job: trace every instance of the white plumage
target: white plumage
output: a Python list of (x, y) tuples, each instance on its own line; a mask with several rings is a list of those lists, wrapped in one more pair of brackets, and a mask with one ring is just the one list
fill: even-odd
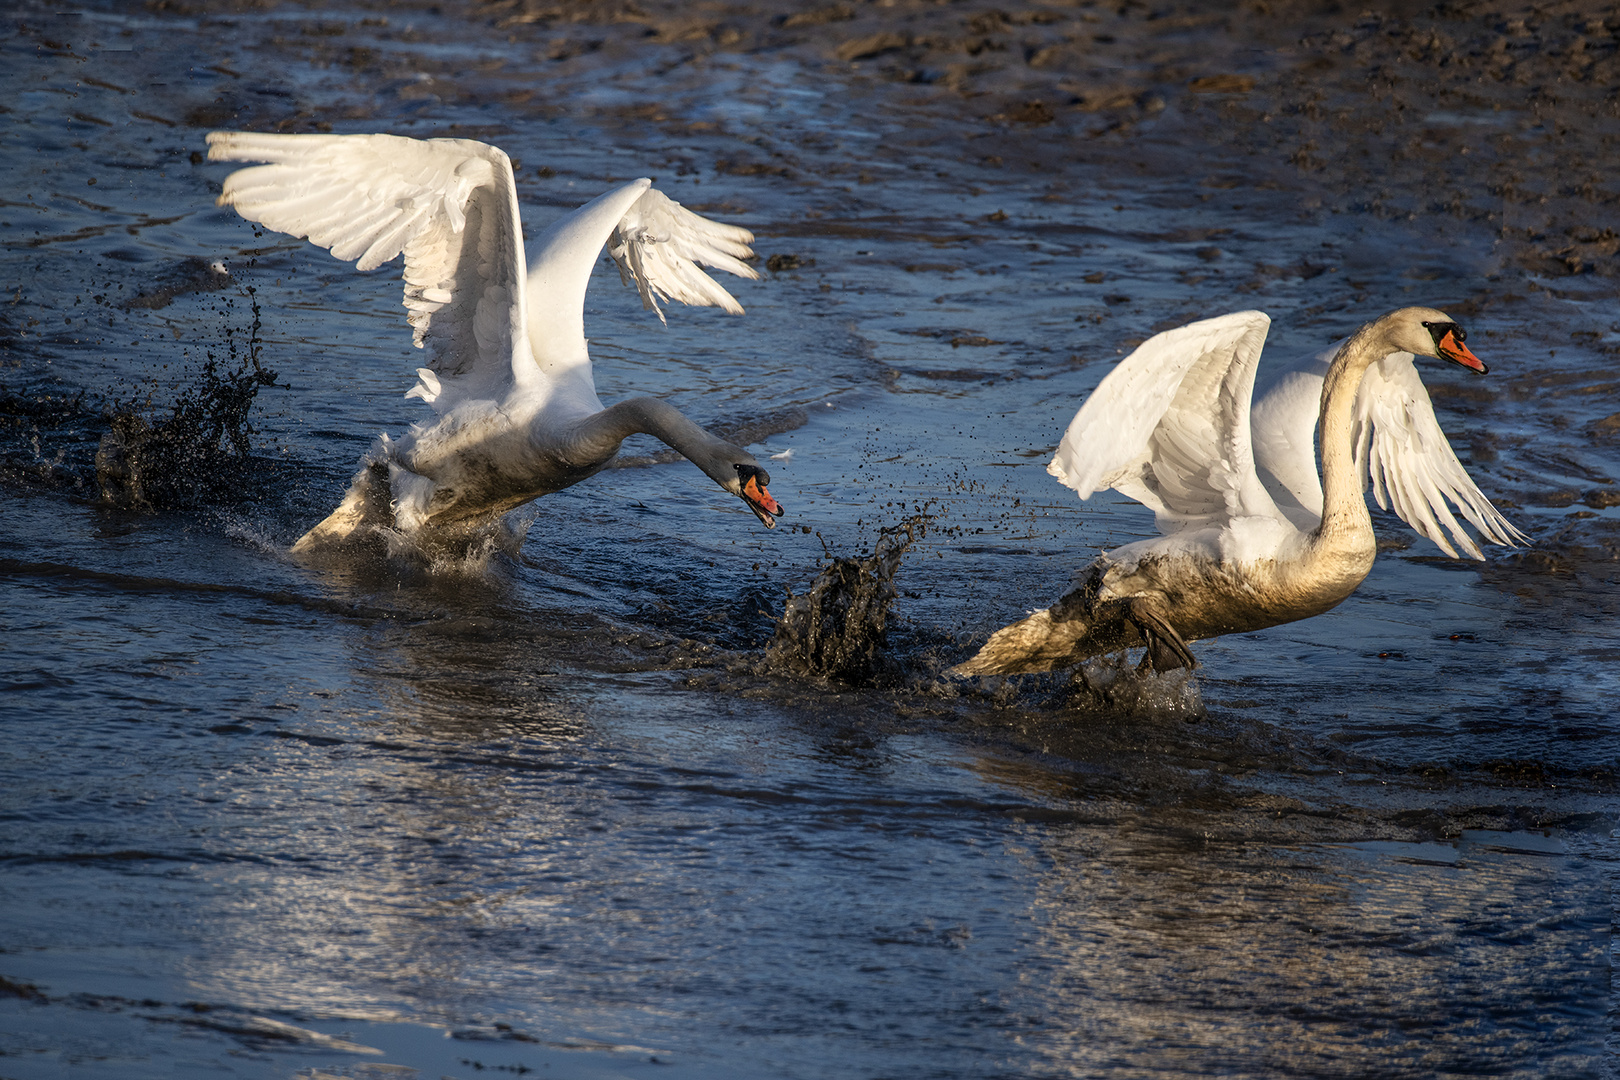
[[(1364, 487), (1369, 485), (1380, 508), (1390, 510), (1454, 559), (1460, 549), (1473, 559), (1484, 559), (1483, 552), (1450, 510), (1449, 501), (1488, 543), (1512, 545), (1528, 539), (1501, 515), (1469, 477), (1440, 426), (1412, 353), (1398, 350), (1369, 366), (1358, 388), (1353, 410), (1352, 453)], [(1315, 437), (1324, 376), (1341, 342), (1274, 372), (1258, 392), (1251, 419), (1255, 459), (1262, 479), (1280, 507), (1300, 528), (1312, 528), (1322, 514), (1322, 490), (1315, 459)]]
[(1154, 509), (1159, 529), (1168, 535), (1193, 527), (1223, 524), (1242, 517), (1274, 514), (1274, 507), (1255, 473), (1248, 431), (1252, 385), (1270, 320), (1261, 312), (1243, 312), (1189, 325), (1154, 336), (1119, 363), (1090, 396), (1070, 424), (1047, 471), (1084, 498), (1110, 487)]
[[(1413, 362), (1414, 354), (1439, 356), (1483, 373), (1485, 368), (1463, 344), (1463, 330), (1433, 308), (1406, 308), (1370, 323), (1344, 342), (1281, 371), (1251, 406), (1258, 361), (1271, 320), (1258, 311), (1236, 312), (1155, 335), (1118, 364), (1083, 404), (1061, 441), (1048, 471), (1084, 498), (1110, 487), (1152, 508), (1162, 537), (1125, 545), (1096, 559), (1082, 574), (1081, 585), (1057, 603), (995, 633), (975, 657), (953, 670), (963, 675), (1045, 670), (1132, 645), (1147, 645), (1146, 663), (1159, 668), (1193, 664), (1186, 641), (1269, 626), (1322, 613), (1346, 598), (1370, 570), (1376, 543), (1363, 493), (1370, 481), (1378, 501), (1455, 557), (1452, 541), (1475, 559), (1484, 557), (1447, 505), (1454, 504), (1487, 541), (1511, 546), (1526, 538), (1498, 513), (1463, 470), (1440, 428)], [(1315, 448), (1320, 431), (1321, 475)]]
[[(1345, 340), (1277, 370), (1255, 393), (1256, 371), (1271, 319), (1260, 311), (1245, 311), (1209, 319), (1155, 335), (1115, 367), (1080, 408), (1047, 470), (1083, 498), (1110, 487), (1153, 509), (1159, 530), (1167, 536), (1193, 528), (1226, 525), (1240, 518), (1280, 516), (1299, 531), (1315, 528), (1322, 518), (1323, 493), (1316, 458), (1316, 437), (1325, 372)], [(1439, 424), (1410, 352), (1395, 351), (1368, 366), (1354, 396), (1351, 450), (1363, 487), (1371, 484), (1376, 500), (1453, 557), (1459, 556), (1446, 534), (1473, 559), (1484, 555), (1446, 506), (1449, 499), (1490, 543), (1511, 544), (1526, 539), (1490, 503), (1463, 469)]]
[(624, 437), (639, 430), (658, 436), (687, 456), (769, 525), (780, 508), (764, 489), (769, 477), (749, 454), (709, 435), (657, 399), (636, 398), (605, 410), (595, 392), (583, 325), (584, 296), (597, 256), (608, 243), (623, 277), (663, 319), (657, 300), (716, 306), (739, 315), (744, 309), (697, 264), (753, 279), (749, 231), (702, 218), (636, 179), (556, 221), (536, 239), (534, 261), (526, 267), (514, 176), (506, 153), (489, 145), (462, 139), (417, 140), (389, 135), (292, 135), (216, 132), (208, 136), (210, 160), (262, 162), (228, 176), (218, 202), (274, 230), (305, 238), (365, 271), (404, 255), (404, 304), (415, 342), (429, 357), (408, 397), (422, 398), (440, 417), (397, 440), (380, 438), (337, 511), (302, 537), (294, 550), (350, 537), (368, 523), (409, 531), (494, 515), (594, 474), (610, 461)]
[(744, 311), (734, 298), (696, 265), (700, 262), (751, 279), (759, 275), (741, 260), (751, 256), (751, 234), (735, 227), (716, 223), (693, 214), (655, 190), (650, 190), (622, 216), (608, 245), (608, 253), (619, 267), (623, 283), (637, 287), (645, 308), (665, 319), (657, 300), (675, 300), (685, 304), (717, 306), (735, 315)]

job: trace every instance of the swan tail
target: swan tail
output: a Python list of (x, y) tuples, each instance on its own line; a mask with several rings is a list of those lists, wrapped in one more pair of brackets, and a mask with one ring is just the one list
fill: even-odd
[(305, 533), (291, 548), (292, 553), (304, 553), (366, 538), (374, 533), (376, 528), (391, 528), (394, 524), (391, 495), (386, 468), (369, 461), (354, 477), (343, 501), (326, 518)]
[(1074, 664), (1106, 649), (1091, 646), (1091, 622), (1086, 619), (1058, 619), (1053, 617), (1051, 609), (1043, 609), (996, 631), (972, 658), (950, 669), (948, 673), (962, 677), (1018, 674), (1049, 671)]
[(1096, 579), (1066, 595), (1049, 609), (1040, 610), (995, 632), (974, 657), (947, 672), (959, 676), (1007, 675), (1050, 671), (1076, 664), (1098, 655), (1144, 646), (1143, 669), (1158, 671), (1198, 667), (1194, 657), (1158, 601), (1147, 596), (1102, 600), (1097, 597)]

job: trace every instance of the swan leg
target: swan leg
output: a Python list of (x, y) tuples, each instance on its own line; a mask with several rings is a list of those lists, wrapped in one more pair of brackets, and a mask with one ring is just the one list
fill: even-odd
[(1137, 630), (1146, 646), (1139, 670), (1167, 671), (1182, 667), (1190, 669), (1197, 667), (1197, 663), (1188, 646), (1149, 597), (1137, 596), (1126, 601), (1126, 618)]

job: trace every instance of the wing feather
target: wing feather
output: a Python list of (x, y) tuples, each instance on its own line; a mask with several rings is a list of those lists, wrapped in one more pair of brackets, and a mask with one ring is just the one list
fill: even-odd
[(533, 366), (525, 332), (525, 265), (514, 183), (509, 158), (499, 149), (467, 139), (418, 140), (388, 135), (296, 135), (214, 132), (208, 135), (210, 160), (261, 162), (227, 176), (218, 202), (272, 229), (305, 238), (365, 271), (404, 255), (404, 302), (416, 345), (429, 353), (427, 369), (439, 376), (430, 387), (425, 380), (413, 392), (443, 410), (464, 397), (498, 395), (521, 365)]
[(752, 256), (753, 234), (746, 229), (709, 220), (688, 210), (655, 189), (648, 189), (620, 219), (609, 242), (608, 251), (618, 267), (624, 284), (636, 286), (644, 306), (665, 320), (658, 301), (675, 301), (694, 306), (717, 306), (732, 314), (743, 314), (743, 308), (730, 294), (699, 267), (699, 263), (754, 281), (761, 275), (743, 260)]
[(1256, 475), (1249, 431), (1249, 412), (1254, 376), (1270, 321), (1264, 313), (1249, 310), (1206, 320), (1155, 335), (1122, 360), (1089, 396), (1070, 425), (1047, 471), (1085, 498), (1110, 486), (1154, 509), (1160, 530), (1169, 533), (1217, 518), (1228, 520), (1244, 516), (1281, 517)]
[[(1455, 454), (1434, 413), (1433, 406), (1411, 353), (1395, 352), (1373, 364), (1363, 377), (1353, 408), (1352, 451), (1358, 473), (1380, 507), (1393, 510), (1401, 519), (1452, 557), (1458, 557), (1457, 547), (1472, 558), (1483, 559), (1483, 553), (1453, 512), (1452, 507), (1487, 541), (1512, 547), (1529, 539), (1502, 516), (1472, 481)], [(1339, 345), (1293, 362), (1273, 376), (1255, 404), (1252, 421), (1257, 463), (1267, 483), (1290, 493), (1306, 511), (1319, 520), (1323, 502), (1314, 449), (1324, 374)]]
[(1355, 404), (1358, 456), (1380, 508), (1392, 509), (1415, 530), (1453, 557), (1458, 557), (1452, 542), (1475, 560), (1484, 557), (1478, 545), (1452, 513), (1448, 501), (1489, 542), (1512, 547), (1529, 539), (1503, 516), (1480, 491), (1457, 458), (1437, 420), (1432, 403), (1410, 352), (1391, 353), (1370, 367), (1359, 388)]

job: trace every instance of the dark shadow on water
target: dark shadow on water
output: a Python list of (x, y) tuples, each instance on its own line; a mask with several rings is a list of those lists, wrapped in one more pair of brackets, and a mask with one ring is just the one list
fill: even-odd
[(149, 286), (120, 305), (125, 309), (142, 309), (157, 310), (167, 307), (175, 298), (194, 293), (219, 291), (229, 288), (234, 280), (223, 263), (192, 256), (181, 260), (153, 274)]

